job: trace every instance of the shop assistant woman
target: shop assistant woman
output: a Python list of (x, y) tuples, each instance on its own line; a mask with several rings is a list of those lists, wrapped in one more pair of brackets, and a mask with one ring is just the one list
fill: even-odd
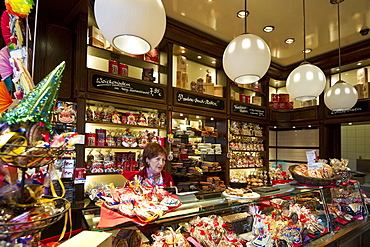
[(165, 149), (156, 142), (151, 142), (144, 147), (142, 158), (144, 164), (144, 168), (135, 175), (130, 177), (129, 180), (134, 181), (136, 176), (142, 184), (146, 184), (150, 183), (152, 185), (156, 185), (164, 187), (170, 187), (175, 186), (172, 176), (168, 172), (163, 171), (166, 161), (167, 153)]

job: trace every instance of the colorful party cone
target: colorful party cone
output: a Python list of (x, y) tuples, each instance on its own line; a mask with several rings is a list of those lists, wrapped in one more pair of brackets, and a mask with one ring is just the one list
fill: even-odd
[(32, 90), (22, 99), (16, 107), (1, 115), (0, 118), (0, 122), (8, 122), (8, 124), (12, 124), (23, 123), (28, 121), (33, 122), (40, 122), (44, 123), (47, 129), (51, 129), (51, 118), (53, 113), (54, 105), (56, 101), (57, 95), (60, 85), (62, 76), (65, 66), (65, 62), (63, 61)]

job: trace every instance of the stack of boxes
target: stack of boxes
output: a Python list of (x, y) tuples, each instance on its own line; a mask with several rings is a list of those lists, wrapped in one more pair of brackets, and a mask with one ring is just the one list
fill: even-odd
[(353, 87), (355, 87), (358, 93), (358, 99), (360, 99), (369, 98), (370, 94), (370, 88), (369, 90), (370, 83), (368, 80), (368, 72), (367, 68), (362, 68), (357, 70), (357, 84)]
[(222, 170), (220, 163), (218, 162), (202, 161), (201, 166), (202, 171), (205, 172), (217, 172)]
[(270, 108), (274, 109), (283, 110), (293, 109), (293, 102), (290, 102), (289, 99), (289, 94), (271, 94), (271, 102), (269, 102), (269, 104)]

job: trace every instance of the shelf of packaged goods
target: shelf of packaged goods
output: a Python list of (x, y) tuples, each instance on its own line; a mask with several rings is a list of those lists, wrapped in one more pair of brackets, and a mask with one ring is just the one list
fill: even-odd
[(232, 88), (237, 90), (239, 92), (248, 91), (253, 93), (257, 93), (255, 94), (259, 96), (263, 96), (266, 94), (260, 91), (255, 90), (242, 87), (240, 87), (236, 85), (231, 84), (231, 86)]
[(127, 64), (127, 65), (142, 68), (152, 68), (156, 70), (157, 71), (158, 69), (160, 73), (166, 73), (167, 69), (166, 66), (156, 63), (127, 55), (100, 48), (89, 45), (87, 51), (88, 55), (108, 60), (112, 59), (112, 58), (117, 60), (120, 62)]
[(87, 176), (90, 176), (95, 175), (93, 176), (98, 175), (113, 175), (120, 174), (120, 171), (116, 171), (118, 172), (109, 172), (95, 173), (86, 173)]
[(132, 149), (136, 149), (140, 150), (144, 148), (140, 147), (127, 147), (111, 146), (85, 146), (85, 148), (89, 148), (104, 149), (125, 149), (127, 150)]
[(188, 135), (175, 135), (174, 138), (218, 138), (218, 135), (217, 137), (213, 136), (204, 136)]
[(186, 154), (189, 156), (222, 156), (225, 154)]
[(262, 168), (266, 168), (263, 166), (261, 167), (231, 167), (228, 169), (251, 169)]
[(232, 152), (242, 152), (249, 153), (247, 152), (252, 153), (262, 153), (266, 151), (255, 151), (241, 150), (229, 150)]
[(125, 124), (113, 123), (101, 122), (89, 121), (84, 122), (87, 124), (94, 125), (101, 125), (115, 127), (137, 128), (155, 129), (159, 129), (166, 130), (166, 127), (151, 126), (145, 125), (135, 125)]
[(197, 177), (208, 174), (224, 173), (227, 171), (223, 170), (219, 170), (221, 171), (213, 171), (198, 173), (194, 174), (186, 173), (171, 173), (172, 176), (181, 177)]
[(233, 137), (249, 137), (254, 138), (265, 139), (265, 137), (261, 136), (252, 136), (248, 135), (236, 134), (229, 134)]

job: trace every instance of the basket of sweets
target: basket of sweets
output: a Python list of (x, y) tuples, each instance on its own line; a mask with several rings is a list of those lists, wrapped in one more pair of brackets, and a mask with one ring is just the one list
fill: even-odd
[(329, 165), (325, 163), (323, 163), (322, 168), (314, 169), (309, 169), (308, 165), (306, 164), (293, 165), (289, 167), (289, 172), (290, 172), (293, 179), (302, 184), (308, 185), (319, 186), (327, 186), (336, 182), (339, 178), (334, 172), (333, 168)]

